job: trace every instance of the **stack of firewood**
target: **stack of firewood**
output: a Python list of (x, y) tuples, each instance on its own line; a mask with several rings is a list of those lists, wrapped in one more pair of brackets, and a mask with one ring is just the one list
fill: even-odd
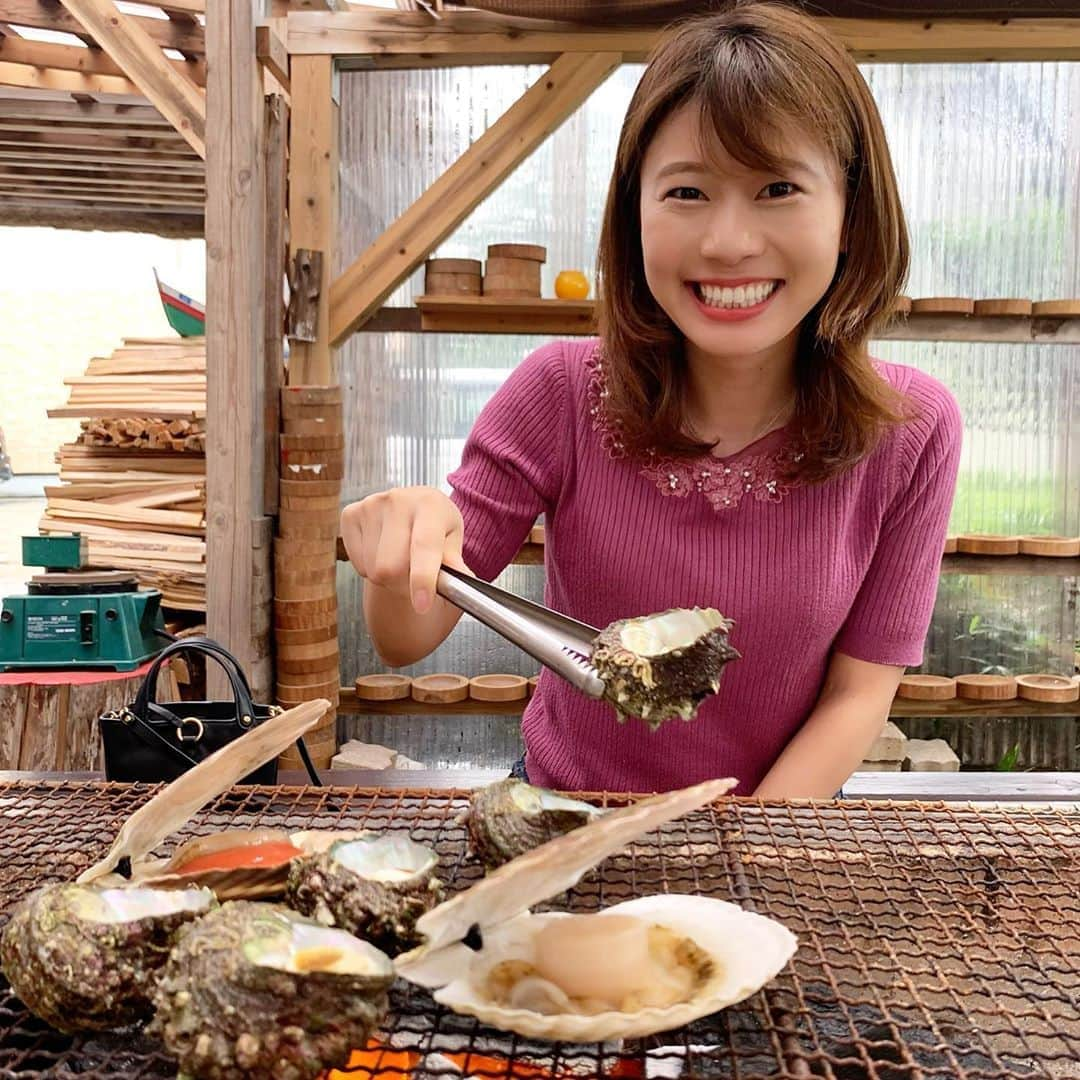
[(48, 415), (85, 418), (78, 441), (59, 448), (60, 485), (46, 488), (47, 508), (39, 527), (43, 533), (79, 532), (87, 537), (90, 561), (96, 566), (133, 570), (143, 586), (160, 589), (165, 606), (192, 611), (205, 611), (206, 507), (205, 428), (205, 344), (203, 339), (129, 339), (109, 357), (92, 359), (85, 377), (67, 380), (72, 388), (68, 403)]

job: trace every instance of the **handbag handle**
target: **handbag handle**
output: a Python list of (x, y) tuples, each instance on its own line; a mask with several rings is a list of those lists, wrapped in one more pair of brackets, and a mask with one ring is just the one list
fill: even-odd
[(254, 721), (255, 711), (248, 682), (236, 659), (224, 647), (208, 638), (189, 638), (171, 643), (158, 655), (142, 683), (131, 710), (139, 719), (146, 719), (152, 705), (156, 704), (157, 679), (161, 666), (169, 657), (184, 652), (195, 652), (215, 660), (226, 672), (236, 706), (238, 719), (248, 717), (247, 727)]

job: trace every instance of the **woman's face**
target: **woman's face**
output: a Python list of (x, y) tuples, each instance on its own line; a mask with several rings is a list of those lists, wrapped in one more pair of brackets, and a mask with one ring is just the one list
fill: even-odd
[(786, 164), (781, 174), (748, 170), (717, 144), (706, 155), (697, 107), (687, 105), (672, 113), (658, 129), (644, 156), (641, 172), (640, 214), (645, 275), (653, 296), (694, 347), (711, 357), (750, 357), (780, 348), (793, 351), (800, 323), (827, 291), (836, 272), (845, 210), (845, 188), (836, 163), (823, 147), (793, 135), (779, 149)]

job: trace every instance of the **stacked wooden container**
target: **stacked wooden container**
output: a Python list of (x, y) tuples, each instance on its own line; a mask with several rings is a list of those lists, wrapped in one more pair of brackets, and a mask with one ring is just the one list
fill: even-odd
[[(328, 768), (337, 748), (336, 724), (340, 687), (336, 586), (336, 552), (344, 462), (344, 443), (340, 386), (289, 386), (282, 390), (282, 431), (280, 451), (280, 495), (278, 533), (274, 546), (275, 566), (274, 630), (276, 653), (276, 700), (283, 708), (321, 697), (331, 701), (331, 707), (318, 726), (304, 738), (316, 768)], [(280, 758), (281, 768), (301, 768), (299, 754), (293, 747)]]

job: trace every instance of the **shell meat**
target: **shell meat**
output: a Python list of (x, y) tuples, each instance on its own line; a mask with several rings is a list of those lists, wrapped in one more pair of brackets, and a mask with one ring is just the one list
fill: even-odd
[(60, 1031), (105, 1030), (149, 1017), (155, 982), (181, 927), (209, 911), (215, 902), (213, 894), (205, 889), (163, 891), (140, 887), (105, 889), (66, 883), (47, 885), (24, 899), (13, 911), (0, 942), (0, 962), (13, 990), (31, 1011)]
[(590, 660), (605, 684), (605, 697), (615, 708), (619, 718), (638, 717), (654, 729), (671, 718), (692, 719), (703, 698), (718, 692), (723, 666), (740, 655), (727, 640), (734, 623), (712, 608), (688, 609), (674, 609), (650, 616), (616, 621), (604, 629), (594, 641)]
[(473, 795), (464, 819), (468, 831), (470, 850), (489, 868), (494, 868), (546, 842), (594, 820), (602, 811), (588, 803), (566, 798), (516, 779), (510, 778), (482, 788)]
[(333, 843), (368, 835), (362, 831), (311, 830), (291, 833), (285, 830), (258, 828), (254, 829), (232, 829), (193, 839), (179, 846), (168, 860), (145, 858), (132, 865), (132, 881), (157, 888), (185, 888), (195, 884), (211, 889), (220, 901), (235, 899), (267, 899), (283, 897), (291, 860), (324, 851)]
[(285, 898), (290, 907), (314, 918), (323, 925), (339, 927), (371, 942), (393, 955), (418, 943), (414, 923), (443, 898), (443, 886), (435, 874), (438, 862), (437, 855), (402, 832), (370, 833), (357, 839), (335, 842), (325, 852), (291, 863)]
[(406, 979), (433, 990), (436, 1001), (500, 1029), (535, 1038), (581, 1042), (637, 1037), (679, 1026), (740, 1001), (772, 979), (791, 958), (797, 943), (783, 925), (720, 900), (697, 896), (667, 895), (642, 897), (590, 915), (532, 914), (527, 908), (573, 886), (589, 868), (647, 832), (730, 791), (736, 780), (715, 780), (617, 809), (502, 866), (420, 919), (417, 926), (426, 943), (395, 961), (396, 971)]
[(200, 1080), (311, 1080), (324, 1069), (344, 1066), (353, 1047), (362, 1047), (386, 1013), (393, 971), (390, 959), (374, 947), (342, 931), (322, 926), (277, 905), (235, 900), (185, 929), (173, 951), (157, 988), (154, 1028), (179, 1062), (182, 1074)]

